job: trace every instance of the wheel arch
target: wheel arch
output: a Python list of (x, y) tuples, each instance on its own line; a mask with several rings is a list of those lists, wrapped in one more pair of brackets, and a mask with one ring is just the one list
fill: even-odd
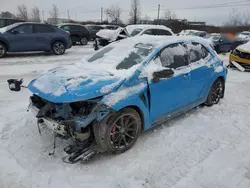
[(7, 41), (3, 40), (0, 39), (0, 44), (1, 42), (4, 46), (5, 45), (7, 52), (9, 49), (9, 45)]
[(55, 38), (51, 40), (50, 46), (52, 49), (52, 45), (56, 42), (59, 41), (64, 43), (64, 44), (66, 48), (66, 44), (67, 44), (65, 39), (61, 38)]

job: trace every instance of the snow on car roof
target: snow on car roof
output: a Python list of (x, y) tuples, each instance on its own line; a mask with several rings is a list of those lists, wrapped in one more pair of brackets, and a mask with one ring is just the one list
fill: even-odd
[(142, 30), (149, 29), (162, 29), (167, 30), (172, 32), (173, 31), (169, 28), (165, 26), (161, 25), (153, 25), (141, 24), (137, 24), (135, 25), (128, 25), (126, 28), (129, 34), (135, 29), (144, 29)]

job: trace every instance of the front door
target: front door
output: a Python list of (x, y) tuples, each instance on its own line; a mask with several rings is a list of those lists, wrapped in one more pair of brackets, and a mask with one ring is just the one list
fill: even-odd
[(10, 49), (9, 47), (9, 51), (14, 52), (30, 51), (34, 50), (34, 46), (36, 45), (36, 38), (33, 32), (33, 28), (32, 24), (22, 24), (24, 25), (16, 26), (18, 27), (12, 29), (8, 34), (8, 38)]
[(187, 66), (186, 54), (186, 50), (182, 44), (172, 44), (167, 47), (160, 52), (159, 58), (163, 67), (169, 68), (173, 69), (174, 73), (173, 77), (161, 79), (155, 83), (151, 81), (149, 85), (151, 102), (150, 107), (150, 112), (151, 118), (154, 123), (176, 111), (177, 111), (186, 106), (189, 102), (189, 98), (190, 76), (190, 72), (191, 70), (189, 66)]

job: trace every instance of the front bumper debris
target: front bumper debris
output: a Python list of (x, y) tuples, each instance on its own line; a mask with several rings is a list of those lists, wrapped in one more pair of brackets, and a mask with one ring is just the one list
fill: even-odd
[[(60, 122), (57, 122), (50, 118), (46, 117), (47, 118), (41, 117), (43, 118), (39, 118), (38, 121), (40, 124), (44, 125), (58, 134), (64, 137), (68, 137), (68, 134), (67, 129), (65, 125), (60, 124)], [(39, 110), (40, 109), (36, 108), (31, 102), (30, 108), (31, 112), (36, 116), (38, 114)]]

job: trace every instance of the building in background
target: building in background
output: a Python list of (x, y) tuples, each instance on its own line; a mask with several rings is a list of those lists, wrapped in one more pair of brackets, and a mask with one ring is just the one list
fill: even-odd
[(0, 28), (3, 27), (16, 23), (21, 22), (26, 22), (23, 20), (19, 19), (5, 18), (0, 18)]

